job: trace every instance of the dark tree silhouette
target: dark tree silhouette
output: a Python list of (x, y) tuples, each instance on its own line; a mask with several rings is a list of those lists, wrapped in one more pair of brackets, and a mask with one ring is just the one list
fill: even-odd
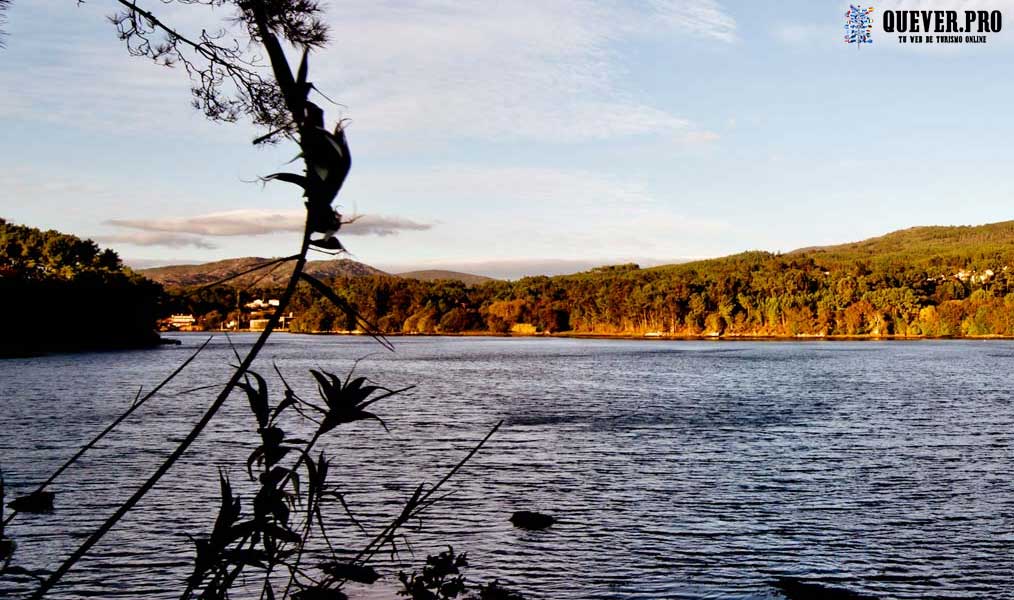
[[(212, 7), (232, 6), (235, 10), (234, 18), (193, 35), (173, 28), (152, 11), (131, 0), (117, 0), (124, 8), (110, 18), (131, 55), (147, 58), (162, 66), (183, 68), (190, 80), (194, 106), (212, 120), (234, 122), (244, 117), (269, 131), (255, 142), (275, 141), (279, 135), (296, 141), (307, 110), (306, 99), (312, 85), (306, 81), (305, 57), (309, 52), (322, 48), (327, 41), (327, 27), (321, 19), (322, 10), (318, 2), (311, 0), (170, 0), (164, 4), (201, 5)], [(303, 79), (297, 82), (291, 72), (280, 41), (304, 51)]]

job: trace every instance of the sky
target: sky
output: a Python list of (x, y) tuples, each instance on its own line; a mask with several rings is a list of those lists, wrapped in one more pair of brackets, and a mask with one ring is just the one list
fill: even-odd
[[(787, 251), (800, 247), (848, 242), (918, 225), (976, 224), (1014, 219), (1009, 148), (1013, 135), (1014, 0), (894, 0), (874, 3), (874, 44), (843, 43), (845, 1), (770, 2), (702, 0), (482, 2), (349, 0), (329, 2), (332, 45), (310, 57), (310, 78), (336, 105), (318, 97), (331, 122), (346, 117), (354, 167), (337, 202), (342, 214), (360, 216), (341, 237), (353, 259), (390, 271), (447, 268), (508, 278), (576, 271), (600, 264), (632, 262), (649, 265), (756, 250)], [(117, 4), (109, 0), (15, 0), (6, 22), (6, 47), (0, 54), (0, 216), (13, 222), (90, 237), (136, 266), (289, 255), (298, 249), (302, 220), (300, 191), (284, 183), (260, 184), (257, 176), (291, 168), (296, 146), (254, 147), (250, 140), (263, 133), (248, 123), (216, 124), (192, 109), (186, 73), (129, 56), (107, 19)], [(999, 9), (1008, 22), (983, 45), (900, 45), (878, 21), (887, 9)], [(221, 27), (230, 12), (144, 0), (138, 2), (188, 33)]]

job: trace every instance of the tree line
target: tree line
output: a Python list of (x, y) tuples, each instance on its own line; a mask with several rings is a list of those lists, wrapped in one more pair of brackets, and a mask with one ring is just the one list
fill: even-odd
[[(696, 336), (989, 336), (1014, 336), (1014, 274), (1007, 267), (1014, 259), (1002, 252), (986, 256), (972, 252), (945, 260), (861, 257), (819, 252), (785, 254), (750, 252), (715, 260), (647, 269), (632, 265), (611, 266), (573, 275), (487, 282), (472, 286), (449, 280), (427, 282), (388, 276), (344, 277), (329, 281), (337, 292), (362, 318), (384, 333), (458, 334), (467, 332), (626, 335)], [(301, 288), (290, 306), (295, 314), (290, 330), (298, 332), (354, 331), (358, 326), (354, 317)], [(215, 319), (224, 319), (237, 304), (236, 294), (262, 295), (223, 287), (192, 295), (177, 292), (170, 305)]]
[(158, 340), (154, 325), (164, 298), (162, 287), (124, 267), (115, 251), (100, 248), (93, 241), (62, 233), (13, 224), (0, 218), (0, 307), (6, 320), (4, 335), (0, 344), (0, 356), (21, 355), (52, 350), (78, 350), (138, 347), (156, 344)]

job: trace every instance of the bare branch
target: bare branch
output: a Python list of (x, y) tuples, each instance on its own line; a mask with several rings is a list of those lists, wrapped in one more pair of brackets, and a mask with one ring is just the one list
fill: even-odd
[[(7, 21), (5, 14), (4, 14), (11, 4), (11, 0), (0, 0), (0, 26), (5, 25)], [(0, 48), (5, 48), (5, 38), (7, 34), (5, 30), (0, 29)]]
[[(244, 41), (226, 28), (201, 31), (199, 35), (189, 36), (170, 26), (136, 0), (117, 0), (123, 9), (109, 18), (131, 55), (147, 58), (164, 67), (182, 67), (191, 80), (192, 105), (213, 121), (234, 122), (244, 117), (270, 131), (269, 135), (258, 138), (258, 142), (276, 141), (279, 136), (295, 139), (297, 122), (302, 116), (302, 109), (292, 102), (297, 96), (291, 75), (277, 79), (279, 65), (287, 66), (276, 35), (291, 44), (307, 49), (322, 46), (326, 41), (327, 28), (319, 17), (321, 9), (313, 0), (275, 0), (260, 2), (249, 0), (166, 0), (184, 5), (195, 4), (219, 7), (226, 4), (235, 5), (238, 14), (227, 23), (245, 28), (248, 39)], [(257, 54), (258, 42), (268, 51), (270, 62)], [(256, 13), (261, 13), (261, 25), (257, 21)]]

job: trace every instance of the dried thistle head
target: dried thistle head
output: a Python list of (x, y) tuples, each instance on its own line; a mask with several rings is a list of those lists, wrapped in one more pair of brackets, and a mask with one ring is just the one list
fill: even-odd
[[(344, 382), (334, 374), (315, 370), (309, 370), (317, 382), (320, 394), (326, 405), (326, 410), (320, 429), (325, 433), (342, 424), (368, 419), (377, 420), (387, 431), (387, 427), (382, 419), (375, 414), (366, 410), (370, 405), (396, 392), (380, 386), (366, 385), (367, 381), (364, 377), (353, 379), (347, 377)], [(371, 398), (378, 391), (387, 393)]]

